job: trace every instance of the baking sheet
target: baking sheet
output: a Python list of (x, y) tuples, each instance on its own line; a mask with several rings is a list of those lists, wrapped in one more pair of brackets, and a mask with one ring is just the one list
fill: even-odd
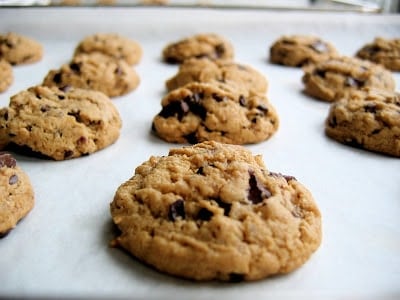
[[(0, 95), (0, 106), (6, 106), (11, 95), (41, 82), (49, 69), (56, 68), (70, 59), (75, 46), (84, 36), (98, 32), (117, 32), (140, 42), (145, 52), (141, 63), (135, 68), (142, 79), (137, 91), (113, 100), (121, 114), (123, 126), (119, 140), (112, 146), (86, 157), (58, 162), (17, 155), (18, 163), (29, 175), (35, 190), (36, 202), (34, 209), (8, 236), (0, 241), (0, 297), (68, 297), (152, 299), (276, 299), (318, 299), (322, 297), (350, 299), (400, 298), (400, 159), (343, 146), (325, 137), (323, 128), (329, 105), (302, 94), (301, 69), (273, 65), (268, 62), (268, 48), (282, 34), (315, 34), (335, 44), (342, 54), (353, 55), (357, 49), (377, 36), (398, 37), (400, 30), (399, 15), (368, 15), (328, 13), (193, 9), (127, 8), (9, 8), (0, 10), (0, 27), (2, 32), (13, 31), (33, 37), (44, 45), (45, 55), (40, 63), (14, 67), (15, 82), (7, 92)], [(312, 192), (323, 216), (323, 244), (306, 264), (293, 273), (250, 283), (197, 283), (164, 275), (142, 264), (120, 250), (107, 246), (113, 235), (109, 205), (118, 186), (132, 176), (136, 167), (153, 155), (166, 155), (171, 147), (183, 146), (166, 143), (150, 134), (152, 117), (160, 111), (160, 99), (166, 92), (163, 82), (176, 73), (178, 67), (161, 63), (161, 50), (167, 44), (193, 34), (213, 31), (231, 40), (235, 48), (237, 62), (248, 64), (262, 72), (269, 80), (268, 96), (280, 115), (280, 129), (269, 141), (247, 146), (255, 154), (262, 154), (269, 170), (293, 175)], [(400, 74), (395, 73), (398, 88), (400, 85)]]

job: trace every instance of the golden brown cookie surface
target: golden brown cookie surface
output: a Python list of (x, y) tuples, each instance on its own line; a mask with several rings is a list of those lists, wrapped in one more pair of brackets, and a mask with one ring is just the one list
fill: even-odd
[(119, 187), (111, 204), (111, 214), (114, 222), (121, 231), (121, 235), (117, 237), (113, 243), (127, 250), (139, 259), (161, 271), (174, 275), (197, 280), (222, 280), (226, 281), (257, 280), (271, 275), (290, 272), (301, 266), (318, 247), (321, 241), (321, 216), (310, 192), (298, 181), (293, 177), (271, 172), (266, 169), (260, 156), (253, 156), (251, 152), (240, 146), (206, 142), (189, 147), (171, 149), (168, 156), (153, 157), (136, 168), (135, 175)]

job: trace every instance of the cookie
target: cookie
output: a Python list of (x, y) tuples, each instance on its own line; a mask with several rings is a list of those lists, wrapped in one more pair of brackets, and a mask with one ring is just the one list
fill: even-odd
[(277, 131), (279, 123), (278, 116), (273, 106), (264, 95), (258, 94), (245, 96), (229, 89), (229, 86), (218, 86), (207, 83), (189, 83), (183, 87), (173, 90), (162, 99), (162, 110), (154, 117), (152, 128), (155, 134), (166, 141), (176, 143), (196, 143), (209, 140), (234, 144), (244, 144), (257, 143), (268, 139)]
[(33, 63), (41, 60), (43, 55), (43, 46), (37, 41), (25, 36), (15, 33), (11, 32), (6, 34), (0, 34), (0, 58), (4, 59), (13, 65)]
[(0, 59), (0, 93), (6, 91), (11, 85), (13, 81), (13, 72), (12, 67), (9, 62), (3, 59)]
[(347, 98), (336, 102), (332, 104), (325, 124), (325, 132), (329, 137), (342, 143), (376, 152), (387, 154), (393, 156), (400, 157), (400, 95), (399, 93), (375, 89), (365, 89), (361, 91), (354, 92)]
[(270, 62), (277, 64), (295, 67), (301, 67), (307, 64), (320, 62), (333, 57), (338, 56), (338, 52), (332, 44), (318, 37), (309, 35), (292, 35), (288, 36), (284, 36), (275, 41), (270, 48)]
[(365, 45), (357, 51), (356, 56), (362, 59), (365, 59), (382, 65), (388, 69), (394, 71), (400, 71), (400, 39), (387, 39), (380, 37), (376, 37), (374, 41)]
[(310, 191), (292, 176), (288, 176), (268, 171), (264, 165), (261, 156), (253, 156), (250, 151), (241, 146), (224, 144), (213, 142), (205, 142), (193, 146), (170, 150), (168, 156), (153, 157), (136, 168), (134, 176), (118, 187), (111, 205), (111, 216), (121, 233), (111, 244), (127, 250), (140, 260), (163, 272), (195, 280), (217, 280), (228, 281), (257, 280), (271, 275), (291, 272), (305, 263), (319, 246), (321, 241), (321, 215)]
[(141, 59), (142, 55), (142, 49), (139, 43), (126, 37), (120, 35), (115, 33), (98, 33), (86, 37), (79, 43), (75, 50), (74, 56), (84, 53), (86, 54), (94, 52), (99, 52), (117, 59), (122, 59), (126, 61), (129, 65), (134, 65), (139, 63)]
[(162, 51), (163, 60), (168, 63), (174, 64), (177, 63), (181, 63), (187, 59), (192, 58), (201, 58), (205, 57), (211, 59), (232, 59), (234, 56), (234, 51), (233, 46), (230, 41), (219, 35), (212, 33), (207, 34), (199, 34), (188, 37), (168, 45)]
[[(36, 86), (12, 96), (8, 107), (0, 112), (0, 135), (7, 134), (8, 142), (20, 146), (24, 146), (55, 160), (65, 160), (89, 154), (104, 148), (118, 140), (121, 126), (121, 121), (118, 111), (110, 99), (102, 93), (96, 91), (73, 88), (63, 91), (55, 87), (51, 88), (40, 86)], [(0, 141), (4, 141), (4, 137)]]
[(253, 93), (266, 93), (268, 85), (267, 80), (260, 72), (249, 66), (230, 61), (220, 60), (211, 60), (204, 58), (200, 59), (189, 59), (184, 61), (179, 67), (179, 69), (176, 75), (166, 81), (166, 86), (169, 91), (185, 85), (191, 82), (209, 82), (216, 81), (236, 86), (241, 86)]
[(18, 166), (14, 157), (10, 153), (0, 152), (0, 237), (4, 237), (6, 235), (16, 226), (18, 222), (30, 212), (34, 205), (34, 192), (28, 175)]
[(43, 81), (43, 85), (51, 87), (56, 86), (62, 88), (70, 86), (85, 89), (91, 89), (102, 92), (110, 97), (115, 97), (124, 95), (136, 89), (140, 82), (138, 74), (123, 60), (118, 60), (103, 54), (95, 52), (90, 54), (83, 54), (76, 56), (68, 63), (62, 65), (59, 69), (49, 71)]
[(309, 65), (304, 68), (304, 74), (302, 78), (305, 87), (304, 92), (314, 98), (329, 102), (333, 102), (347, 96), (350, 92), (366, 87), (386, 89), (392, 92), (395, 88), (395, 81), (391, 72), (381, 66), (374, 63), (356, 58), (342, 56), (315, 64)]

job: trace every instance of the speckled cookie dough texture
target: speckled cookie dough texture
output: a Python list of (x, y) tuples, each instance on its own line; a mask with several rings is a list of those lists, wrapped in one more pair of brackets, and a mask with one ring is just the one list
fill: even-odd
[(197, 34), (177, 41), (168, 45), (163, 49), (162, 54), (163, 60), (168, 63), (181, 63), (187, 59), (192, 58), (203, 58), (203, 57), (211, 59), (233, 59), (234, 55), (234, 48), (230, 41), (220, 35), (213, 33), (206, 33), (202, 34)]
[(174, 90), (161, 99), (162, 110), (154, 117), (152, 129), (154, 133), (166, 141), (176, 143), (188, 143), (192, 144), (209, 140), (233, 144), (246, 144), (257, 143), (268, 139), (277, 131), (279, 124), (278, 116), (273, 106), (263, 94), (243, 94), (231, 89), (231, 86), (206, 83), (190, 83), (182, 87)]
[(4, 152), (0, 152), (0, 238), (6, 235), (16, 226), (19, 221), (29, 213), (34, 205), (34, 191), (28, 176), (17, 164), (16, 160), (10, 153)]
[(113, 221), (121, 232), (111, 244), (124, 248), (140, 260), (166, 273), (196, 280), (219, 280), (226, 281), (257, 280), (271, 275), (291, 272), (305, 263), (320, 245), (322, 233), (320, 212), (311, 194), (296, 178), (268, 171), (264, 165), (261, 156), (253, 156), (250, 151), (241, 146), (224, 144), (213, 142), (205, 142), (189, 147), (170, 149), (168, 156), (153, 157), (136, 168), (134, 176), (119, 187), (111, 204), (111, 213)]
[(16, 33), (11, 32), (6, 34), (0, 34), (0, 58), (4, 59), (13, 65), (26, 64), (33, 63), (38, 61), (42, 59), (43, 53), (43, 47), (40, 43), (33, 39)]
[(136, 89), (140, 82), (140, 78), (134, 69), (123, 60), (116, 59), (98, 52), (87, 54), (81, 54), (76, 56), (68, 63), (62, 65), (59, 69), (49, 71), (44, 80), (43, 85), (51, 87), (56, 86), (60, 88), (71, 87), (86, 89), (90, 89), (102, 92), (110, 97), (122, 96)]
[(359, 90), (363, 88), (376, 88), (394, 91), (395, 87), (395, 81), (391, 72), (385, 68), (377, 64), (357, 58), (342, 56), (304, 67), (304, 74), (302, 78), (305, 87), (304, 92), (314, 98), (328, 102), (333, 102), (348, 96), (350, 92)]
[(289, 36), (284, 36), (275, 41), (270, 48), (270, 62), (283, 65), (295, 67), (301, 67), (310, 63), (314, 63), (322, 61), (332, 57), (338, 56), (338, 52), (332, 44), (318, 37), (309, 35), (291, 35)]
[(333, 139), (345, 144), (393, 156), (400, 157), (400, 94), (393, 92), (383, 90), (371, 89), (365, 89), (361, 91), (354, 92), (348, 97), (332, 104), (326, 122), (326, 134)]
[(374, 41), (365, 45), (357, 51), (356, 56), (362, 59), (370, 60), (370, 61), (381, 64), (388, 69), (394, 71), (400, 71), (400, 39), (388, 39), (381, 37), (376, 37)]
[(13, 81), (14, 80), (12, 67), (10, 63), (4, 59), (1, 59), (0, 57), (0, 93), (5, 91), (9, 88)]
[(129, 65), (135, 65), (139, 63), (141, 59), (142, 55), (142, 49), (139, 43), (135, 41), (124, 36), (120, 35), (116, 33), (95, 33), (97, 34), (90, 35), (84, 38), (78, 45), (75, 50), (74, 55), (78, 55), (84, 53), (88, 54), (94, 52), (99, 52), (117, 59), (122, 59), (126, 61)]
[(265, 76), (250, 66), (234, 62), (230, 60), (211, 60), (206, 58), (196, 59), (192, 58), (184, 61), (179, 67), (178, 73), (166, 81), (166, 86), (169, 91), (185, 85), (191, 82), (211, 82), (215, 81), (231, 85), (236, 87), (240, 86), (252, 93), (258, 93), (265, 94), (267, 91), (268, 83)]
[(0, 110), (0, 140), (4, 145), (6, 142), (28, 147), (35, 152), (38, 152), (55, 160), (65, 160), (89, 154), (104, 148), (113, 143), (118, 139), (122, 122), (116, 108), (110, 99), (101, 92), (72, 88), (66, 91), (41, 86), (37, 86), (21, 92), (11, 97), (9, 106)]

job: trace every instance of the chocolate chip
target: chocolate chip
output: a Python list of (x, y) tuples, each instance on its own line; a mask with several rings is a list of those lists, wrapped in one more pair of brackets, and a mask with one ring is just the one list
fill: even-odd
[(6, 111), (3, 116), (4, 120), (7, 121), (8, 119), (8, 111)]
[(63, 95), (57, 95), (58, 99), (60, 100), (64, 100), (65, 98), (65, 96)]
[(82, 136), (77, 140), (76, 144), (77, 143), (78, 144), (82, 144), (86, 143), (87, 139), (86, 137)]
[(198, 116), (203, 120), (205, 120), (207, 114), (207, 110), (202, 106), (201, 101), (201, 100), (204, 96), (203, 94), (199, 93), (194, 93), (194, 94), (185, 98), (184, 101), (185, 102), (189, 105), (189, 108), (192, 113)]
[(64, 153), (64, 159), (70, 158), (73, 154), (73, 151), (71, 150), (65, 150)]
[(80, 74), (81, 69), (81, 65), (82, 64), (73, 62), (69, 65), (71, 69), (71, 70), (78, 74)]
[(54, 74), (53, 78), (53, 82), (57, 84), (57, 85), (61, 83), (62, 81), (62, 76), (61, 72), (57, 72), (59, 73)]
[(249, 179), (249, 185), (248, 198), (253, 204), (257, 204), (263, 201), (264, 198), (268, 198), (272, 196), (271, 192), (260, 183), (255, 175), (253, 171), (249, 171), (250, 178)]
[(230, 273), (229, 276), (229, 282), (240, 282), (244, 280), (244, 274), (236, 273)]
[(281, 174), (282, 173), (270, 172), (269, 171), (269, 175), (275, 177), (283, 177), (288, 183), (291, 180), (297, 180), (294, 176)]
[(379, 133), (383, 130), (380, 128), (376, 129), (374, 129), (371, 133), (371, 135), (374, 135)]
[(199, 167), (196, 172), (196, 174), (200, 175), (204, 175), (204, 168), (203, 167)]
[(9, 178), (9, 184), (12, 185), (17, 183), (18, 181), (18, 176), (15, 174), (13, 175)]
[[(66, 93), (67, 92), (72, 89), (72, 86), (68, 85), (64, 85), (66, 86), (59, 87), (60, 90)], [(65, 97), (61, 99), (59, 96), (60, 101), (61, 100), (65, 98)]]
[(230, 203), (223, 202), (221, 199), (216, 199), (218, 200), (215, 200), (219, 207), (224, 209), (224, 214), (225, 216), (229, 216), (229, 212), (230, 214), (232, 204)]
[(175, 64), (180, 63), (180, 60), (176, 59), (178, 58), (170, 57), (166, 57), (164, 61), (167, 63), (171, 64)]
[(40, 112), (46, 112), (50, 110), (50, 106), (48, 105), (43, 105), (45, 106), (41, 106), (40, 110), (42, 111)]
[(324, 53), (328, 51), (328, 49), (327, 44), (321, 41), (322, 40), (317, 40), (317, 41), (310, 45), (310, 49), (311, 48), (320, 53)]
[(181, 199), (174, 201), (169, 207), (169, 209), (168, 216), (169, 220), (174, 221), (178, 218), (181, 217), (179, 218), (185, 219), (184, 201)]
[(245, 97), (242, 95), (240, 95), (239, 98), (239, 104), (243, 107), (247, 106), (246, 105), (246, 101), (247, 102)]
[(366, 104), (364, 107), (364, 111), (367, 112), (374, 114), (376, 113), (376, 105), (375, 105), (371, 103), (372, 104)]
[(219, 95), (215, 93), (214, 94), (213, 92), (212, 97), (216, 102), (221, 102), (225, 100), (226, 98), (227, 97), (222, 97)]
[(16, 165), (16, 161), (12, 155), (6, 152), (0, 152), (0, 168), (5, 166), (9, 168), (14, 168)]
[(123, 69), (118, 66), (117, 66), (114, 72), (116, 75), (120, 76), (124, 74)]
[(226, 50), (224, 45), (223, 44), (219, 44), (215, 46), (215, 51), (217, 59), (218, 58), (220, 58), (225, 54)]
[(325, 78), (326, 72), (325, 70), (315, 69), (313, 73), (313, 74), (318, 76), (322, 78)]
[(201, 208), (198, 213), (197, 215), (197, 219), (199, 219), (204, 221), (208, 221), (213, 217), (214, 213), (205, 208)]
[(73, 111), (66, 113), (70, 116), (73, 116), (75, 118), (76, 122), (81, 123), (82, 121), (82, 119), (80, 115), (80, 111)]
[(195, 144), (198, 143), (198, 138), (197, 140), (196, 132), (191, 132), (193, 133), (188, 134), (184, 136), (183, 136), (186, 140), (187, 142), (191, 144)]
[(262, 104), (261, 104), (256, 107), (256, 108), (261, 111), (265, 113), (268, 112), (268, 107), (266, 105)]
[(352, 77), (348, 76), (347, 78), (346, 76), (345, 82), (344, 82), (346, 86), (354, 87), (358, 88), (363, 86), (364, 84), (365, 83)]

